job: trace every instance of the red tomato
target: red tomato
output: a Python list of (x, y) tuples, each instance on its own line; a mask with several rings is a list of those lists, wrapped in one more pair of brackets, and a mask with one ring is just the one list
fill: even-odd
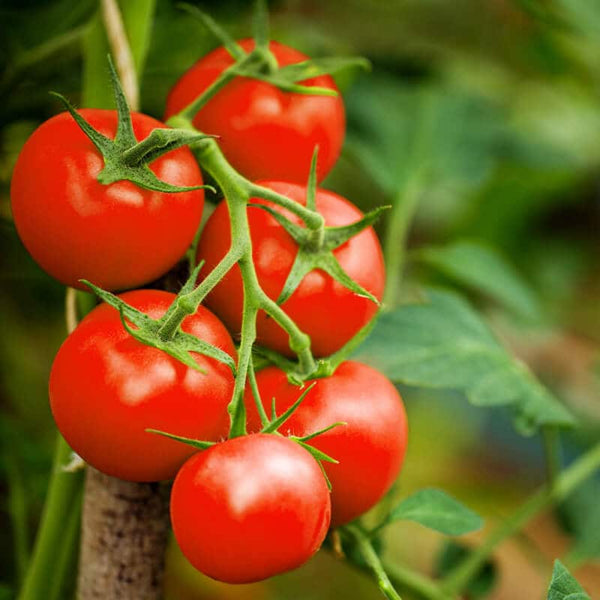
[[(226, 157), (239, 172), (251, 179), (269, 178), (303, 183), (307, 182), (314, 146), (319, 145), (318, 179), (322, 180), (337, 160), (343, 141), (345, 129), (345, 113), (341, 96), (330, 97), (284, 92), (268, 83), (250, 78), (236, 77), (204, 105), (192, 121), (200, 131), (220, 136), (218, 142)], [(224, 47), (220, 47), (199, 60), (178, 81), (168, 96), (165, 120), (178, 113), (198, 97), (234, 60)], [(280, 67), (308, 60), (307, 55), (272, 40), (270, 48)], [(320, 76), (303, 82), (302, 85), (322, 87), (338, 91), (331, 76)], [(254, 48), (254, 40), (246, 39), (238, 42), (248, 52)]]
[(257, 581), (296, 568), (305, 562), (318, 550), (326, 535), (330, 519), (330, 500), (326, 482), (315, 459), (295, 442), (275, 435), (259, 434), (235, 438), (217, 445), (190, 458), (179, 472), (173, 485), (171, 499), (171, 517), (174, 533), (182, 552), (196, 568), (212, 578), (229, 583), (247, 583)]
[[(162, 351), (138, 342), (124, 329), (117, 310), (104, 304), (93, 310), (64, 342), (55, 358), (50, 375), (50, 404), (57, 426), (71, 447), (95, 468), (111, 476), (134, 481), (155, 481), (172, 478), (185, 460), (197, 450), (187, 445), (144, 430), (151, 428), (187, 437), (215, 441), (227, 435), (228, 423), (227, 406), (232, 395), (234, 382), (231, 370), (225, 364), (198, 354), (196, 360), (205, 373), (191, 369)], [(220, 321), (207, 309), (200, 307), (196, 313), (187, 317), (182, 324), (183, 330), (217, 346), (234, 357), (235, 350), (231, 338)], [(125, 301), (153, 318), (161, 317), (175, 298), (174, 294), (155, 290), (137, 290), (121, 295)]]
[[(346, 343), (375, 315), (377, 308), (375, 303), (354, 293), (322, 271), (314, 270), (307, 274), (293, 294), (282, 306), (285, 311), (305, 333), (311, 336), (313, 353), (317, 356), (328, 356)], [(297, 252), (298, 245), (276, 220), (264, 210), (249, 207), (248, 213), (255, 265), (259, 282), (268, 296), (275, 300), (279, 295), (291, 269)], [(335, 250), (334, 254), (349, 276), (381, 300), (385, 281), (385, 272), (382, 251), (374, 230), (370, 226)], [(216, 209), (207, 222), (199, 243), (197, 258), (206, 260), (200, 276), (206, 276), (230, 248), (230, 224), (227, 206), (223, 201)], [(239, 332), (241, 327), (243, 292), (240, 272), (237, 264), (216, 287), (205, 301), (225, 323), (231, 332)], [(332, 192), (318, 189), (315, 204), (329, 226), (342, 226), (358, 221), (363, 215), (354, 205)], [(288, 336), (273, 319), (260, 312), (257, 321), (258, 342), (283, 354), (292, 355), (288, 342)], [(260, 183), (303, 204), (306, 204), (306, 186), (276, 182)], [(297, 223), (301, 222), (298, 218), (269, 202), (253, 200), (275, 208)]]
[[(203, 190), (175, 193), (165, 193), (145, 190), (128, 181), (119, 181), (109, 185), (102, 184), (95, 179), (105, 164), (103, 157), (68, 113), (62, 113), (43, 123), (26, 142), (15, 166), (11, 189), (12, 209), (16, 228), (26, 248), (43, 269), (66, 285), (85, 289), (77, 280), (84, 278), (105, 289), (121, 289), (138, 286), (157, 278), (167, 271), (179, 260), (191, 243), (200, 222), (204, 201)], [(202, 185), (201, 173), (189, 148), (179, 148), (150, 163), (150, 167), (160, 180), (179, 186)], [(116, 110), (83, 109), (79, 112), (91, 125), (107, 137), (114, 138), (117, 122)], [(153, 129), (166, 127), (163, 123), (142, 114), (132, 113), (133, 130), (138, 140), (146, 138)]]
[[(354, 361), (349, 361), (341, 364), (331, 377), (319, 379), (298, 408), (280, 429), (280, 433), (299, 436), (311, 434), (337, 422), (347, 422), (313, 439), (308, 443), (339, 461), (339, 464), (323, 463), (332, 486), (332, 527), (347, 523), (373, 507), (389, 489), (400, 471), (407, 443), (408, 429), (403, 403), (395, 387), (385, 376), (368, 366)], [(256, 374), (262, 401), (269, 415), (272, 398), (276, 399), (277, 415), (284, 413), (301, 395), (302, 389), (288, 383), (286, 373), (275, 367), (269, 367)], [(248, 413), (249, 431), (260, 431), (261, 424), (252, 394), (248, 389), (245, 400)]]

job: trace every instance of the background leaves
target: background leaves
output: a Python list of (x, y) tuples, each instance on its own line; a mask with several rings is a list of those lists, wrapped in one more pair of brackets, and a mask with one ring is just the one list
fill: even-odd
[(512, 357), (499, 343), (480, 318), (462, 298), (447, 291), (429, 290), (423, 303), (407, 305), (382, 315), (373, 332), (359, 350), (357, 358), (378, 368), (394, 381), (410, 385), (437, 388), (450, 388), (463, 391), (471, 403), (478, 406), (509, 406), (515, 415), (515, 424), (521, 431), (531, 433), (542, 425), (574, 425), (574, 419), (555, 397), (539, 383), (523, 363)]

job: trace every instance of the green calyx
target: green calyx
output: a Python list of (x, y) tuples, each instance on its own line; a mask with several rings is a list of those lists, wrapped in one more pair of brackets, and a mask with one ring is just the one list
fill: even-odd
[(302, 85), (300, 82), (323, 75), (330, 75), (349, 68), (370, 69), (370, 62), (362, 57), (336, 57), (311, 59), (290, 65), (279, 67), (277, 60), (269, 48), (269, 26), (268, 13), (264, 0), (256, 0), (253, 21), (253, 35), (255, 42), (255, 47), (250, 53), (245, 50), (223, 29), (209, 16), (196, 7), (185, 3), (179, 5), (180, 8), (201, 22), (208, 31), (217, 38), (236, 62), (222, 72), (217, 80), (179, 114), (191, 120), (214, 94), (236, 76), (245, 77), (260, 80), (270, 84), (285, 92), (309, 95), (337, 96), (337, 91), (323, 87)]
[(198, 353), (223, 363), (229, 367), (235, 376), (236, 372), (236, 366), (233, 358), (221, 349), (181, 330), (180, 325), (186, 316), (195, 312), (199, 303), (192, 305), (188, 300), (198, 275), (201, 264), (195, 270), (165, 314), (160, 319), (154, 319), (124, 302), (123, 300), (85, 280), (80, 280), (86, 285), (102, 300), (119, 311), (123, 325), (129, 334), (141, 343), (154, 347), (163, 351), (194, 370), (205, 373), (191, 353)]
[[(304, 227), (293, 222), (278, 211), (266, 205), (257, 203), (250, 203), (249, 206), (259, 208), (266, 211), (281, 225), (297, 244), (299, 248), (294, 263), (277, 301), (281, 305), (293, 294), (304, 277), (310, 272), (316, 269), (320, 269), (357, 295), (367, 298), (378, 305), (380, 304), (378, 299), (349, 276), (339, 263), (333, 251), (365, 229), (375, 223), (388, 206), (380, 207), (366, 214), (359, 221), (340, 227), (326, 227), (323, 221), (320, 226), (316, 228)], [(315, 149), (312, 161), (307, 190), (307, 209), (318, 214), (316, 208), (316, 169), (318, 149)]]
[(80, 115), (66, 98), (57, 93), (51, 93), (61, 100), (67, 110), (104, 158), (104, 167), (96, 179), (106, 185), (123, 180), (128, 180), (142, 188), (154, 191), (170, 193), (184, 192), (204, 188), (213, 189), (209, 186), (196, 186), (184, 187), (172, 185), (157, 178), (148, 165), (157, 158), (177, 148), (211, 137), (181, 129), (155, 129), (143, 141), (138, 142), (134, 134), (130, 111), (114, 66), (110, 57), (108, 57), (111, 76), (116, 102), (118, 120), (117, 131), (114, 139), (110, 139), (95, 129)]
[[(256, 385), (251, 386), (256, 405), (258, 409), (261, 420), (263, 426), (260, 433), (266, 434), (281, 435), (278, 430), (292, 415), (300, 406), (317, 382), (313, 382), (303, 391), (299, 397), (285, 412), (278, 416), (275, 407), (275, 398), (272, 399), (271, 418), (267, 417)], [(337, 422), (315, 432), (304, 436), (291, 435), (287, 437), (301, 446), (316, 460), (320, 467), (329, 489), (331, 491), (331, 484), (323, 467), (322, 462), (338, 464), (337, 460), (309, 444), (309, 441), (337, 427), (348, 425), (344, 422)], [(214, 446), (215, 442), (207, 441), (185, 437), (154, 429), (146, 429), (147, 432), (157, 434), (188, 445), (200, 450), (204, 450)], [(253, 383), (256, 379), (252, 378)]]
[(339, 263), (333, 252), (337, 248), (362, 231), (373, 224), (387, 207), (380, 207), (368, 213), (360, 220), (347, 226), (337, 227), (329, 227), (325, 226), (320, 230), (310, 230), (292, 222), (285, 216), (270, 207), (259, 204), (250, 204), (250, 206), (260, 208), (273, 216), (277, 221), (292, 237), (299, 247), (294, 263), (277, 301), (281, 305), (293, 294), (304, 277), (310, 272), (316, 269), (320, 269), (347, 288), (358, 295), (366, 298), (379, 305), (378, 299), (349, 276)]

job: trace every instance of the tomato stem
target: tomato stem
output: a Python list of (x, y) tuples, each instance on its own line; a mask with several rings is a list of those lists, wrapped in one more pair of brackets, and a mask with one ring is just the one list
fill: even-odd
[[(243, 283), (244, 299), (241, 339), (238, 355), (238, 368), (235, 386), (229, 410), (231, 424), (230, 438), (245, 434), (245, 412), (243, 404), (243, 398), (246, 380), (252, 359), (252, 348), (256, 339), (256, 320), (259, 309), (263, 310), (274, 319), (289, 335), (290, 347), (298, 356), (300, 373), (308, 377), (316, 370), (316, 364), (310, 349), (310, 339), (281, 308), (276, 302), (269, 298), (259, 284), (253, 260), (251, 239), (247, 211), (247, 203), (252, 195), (270, 195), (270, 191), (250, 182), (236, 172), (226, 160), (215, 141), (211, 139), (206, 139), (192, 147), (201, 165), (216, 181), (224, 193), (230, 214), (232, 246), (227, 256), (231, 254), (236, 258), (240, 268)], [(275, 194), (278, 203), (307, 219), (314, 225), (322, 226), (323, 219), (321, 215), (302, 206), (283, 196)], [(205, 282), (210, 279), (210, 285), (221, 279), (224, 273), (220, 273), (222, 262), (209, 274)]]
[(162, 341), (167, 341), (173, 339), (185, 317), (196, 312), (197, 308), (214, 287), (240, 258), (243, 254), (243, 245), (235, 244), (230, 250), (202, 282), (198, 287), (191, 292), (183, 295), (178, 298), (176, 307), (172, 314), (168, 317), (158, 331), (158, 335)]
[(383, 595), (390, 600), (402, 600), (402, 599), (391, 582), (385, 570), (379, 557), (370, 542), (366, 534), (357, 525), (347, 525), (339, 531), (352, 539), (366, 563), (372, 572)]
[(317, 212), (301, 205), (285, 196), (267, 188), (252, 183), (249, 192), (254, 197), (261, 198), (272, 202), (286, 209), (295, 214), (302, 219), (308, 229), (313, 230), (322, 230), (324, 227), (324, 217)]
[(261, 425), (264, 427), (269, 423), (269, 419), (265, 411), (261, 398), (256, 378), (255, 368), (253, 362), (251, 362), (248, 372), (248, 378), (258, 414), (261, 421)]
[(205, 106), (207, 102), (232, 80), (238, 76), (238, 71), (242, 68), (251, 63), (256, 61), (257, 55), (253, 53), (246, 54), (226, 69), (207, 87), (205, 91), (192, 102), (179, 112), (178, 116), (191, 120), (194, 118), (201, 108)]

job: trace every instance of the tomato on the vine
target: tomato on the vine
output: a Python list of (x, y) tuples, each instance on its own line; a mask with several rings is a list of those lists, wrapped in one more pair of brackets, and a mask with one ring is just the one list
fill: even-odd
[[(135, 481), (156, 481), (172, 478), (185, 460), (195, 451), (192, 447), (144, 430), (151, 428), (190, 438), (216, 441), (227, 435), (228, 425), (227, 406), (231, 398), (234, 382), (230, 368), (217, 360), (195, 353), (196, 361), (204, 372), (192, 369), (159, 349), (143, 344), (132, 337), (124, 328), (118, 311), (104, 303), (88, 314), (63, 343), (53, 363), (49, 387), (51, 407), (57, 426), (73, 450), (98, 470), (118, 478)], [(235, 351), (231, 338), (222, 323), (207, 309), (199, 307), (195, 314), (186, 317), (182, 324), (183, 331), (192, 334), (234, 356)], [(161, 318), (175, 298), (174, 294), (156, 290), (137, 290), (121, 295), (122, 299), (153, 318)]]
[(256, 434), (235, 438), (216, 445), (190, 458), (180, 470), (173, 485), (171, 499), (171, 517), (174, 533), (182, 552), (197, 569), (215, 579), (230, 583), (247, 583), (260, 580), (296, 568), (305, 562), (319, 549), (326, 535), (330, 520), (330, 502), (327, 484), (315, 459), (297, 443), (286, 438), (267, 434)]
[[(353, 292), (321, 270), (313, 270), (305, 276), (293, 294), (282, 304), (282, 308), (304, 333), (310, 335), (314, 356), (326, 356), (332, 354), (352, 338), (376, 313), (377, 305), (369, 299)], [(248, 209), (248, 216), (253, 248), (253, 258), (259, 283), (270, 298), (277, 299), (292, 268), (299, 246), (272, 215), (251, 205), (260, 203), (280, 212), (296, 223), (301, 223), (299, 218), (267, 201), (253, 198)], [(335, 257), (349, 276), (378, 299), (382, 297), (385, 280), (385, 271), (381, 248), (373, 227), (368, 227), (334, 250)], [(206, 261), (201, 272), (201, 277), (206, 276), (227, 252), (231, 244), (230, 221), (226, 203), (222, 202), (207, 221), (198, 246), (197, 259)], [(231, 332), (239, 332), (241, 328), (243, 292), (240, 270), (236, 264), (213, 290), (206, 300), (207, 305), (223, 320)], [(360, 220), (363, 215), (355, 206), (341, 196), (323, 189), (316, 189), (316, 207), (328, 226), (343, 226)], [(258, 343), (290, 356), (288, 334), (271, 318), (261, 311), (257, 320)], [(261, 184), (302, 204), (306, 204), (306, 186), (287, 183), (268, 181)]]
[[(65, 285), (83, 288), (78, 279), (86, 279), (105, 289), (116, 290), (135, 287), (156, 279), (170, 269), (182, 256), (193, 240), (201, 218), (204, 202), (203, 189), (174, 193), (150, 191), (125, 180), (105, 185), (96, 179), (105, 164), (102, 155), (67, 111), (53, 117), (41, 125), (26, 142), (15, 166), (11, 189), (12, 210), (17, 230), (26, 248), (42, 268)], [(160, 180), (181, 187), (202, 186), (201, 172), (189, 148), (179, 148), (154, 160), (149, 167)], [(117, 114), (115, 110), (84, 109), (78, 112), (90, 125), (109, 138), (114, 138), (117, 126)], [(144, 114), (132, 113), (133, 130), (138, 141), (145, 139), (153, 129), (167, 127), (162, 123)]]
[[(345, 128), (345, 112), (341, 96), (323, 96), (284, 92), (268, 82), (237, 76), (220, 90), (202, 107), (193, 120), (194, 125), (202, 132), (219, 136), (219, 144), (230, 163), (241, 173), (251, 179), (278, 179), (303, 183), (307, 181), (315, 145), (319, 147), (318, 179), (322, 180), (337, 160), (343, 143)], [(178, 81), (168, 96), (165, 120), (182, 110), (204, 92), (234, 60), (225, 47), (220, 47), (199, 60)], [(304, 61), (309, 58), (291, 47), (272, 41), (269, 46), (280, 67)], [(335, 83), (328, 74), (302, 81), (302, 85), (326, 88), (337, 91)], [(237, 42), (246, 52), (254, 49), (254, 39), (245, 39)]]
[[(353, 361), (347, 361), (339, 366), (332, 376), (315, 380), (316, 384), (308, 393), (302, 403), (279, 430), (286, 435), (306, 436), (339, 422), (346, 422), (310, 440), (311, 445), (337, 460), (340, 464), (322, 463), (332, 485), (332, 527), (345, 524), (373, 507), (389, 489), (400, 471), (406, 449), (408, 432), (406, 416), (401, 398), (393, 384), (383, 375), (369, 366)], [(285, 372), (276, 367), (268, 367), (257, 374), (258, 388), (267, 413), (271, 410), (271, 401), (275, 398), (277, 415), (284, 413), (301, 395), (302, 389), (289, 383)], [(261, 424), (252, 393), (248, 389), (245, 397), (250, 431), (260, 431)]]

